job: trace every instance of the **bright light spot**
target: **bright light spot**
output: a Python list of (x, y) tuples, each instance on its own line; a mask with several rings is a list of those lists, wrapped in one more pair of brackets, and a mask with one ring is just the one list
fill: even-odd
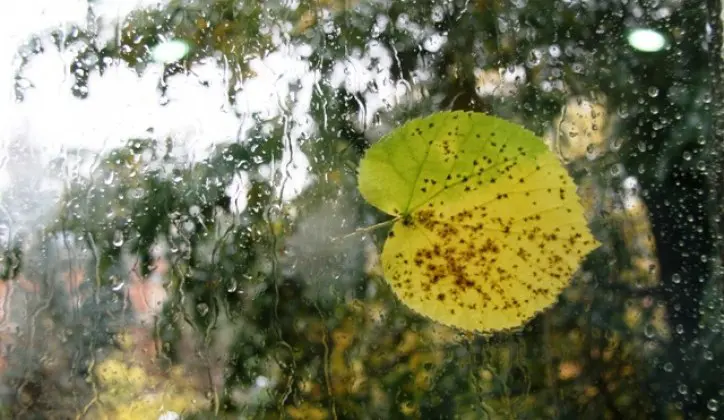
[(170, 40), (161, 43), (153, 47), (151, 54), (154, 61), (166, 64), (175, 62), (181, 59), (187, 55), (190, 49), (188, 44), (181, 40)]
[(181, 417), (178, 413), (171, 411), (166, 411), (158, 417), (158, 420), (179, 420)]
[(224, 192), (232, 199), (231, 208), (232, 212), (239, 214), (245, 210), (248, 204), (248, 193), (251, 188), (249, 177), (246, 172), (241, 171), (234, 175), (230, 183)]
[(639, 183), (636, 177), (632, 176), (628, 176), (630, 177), (625, 178), (623, 182), (623, 187), (626, 192), (631, 192), (639, 188)]
[(627, 38), (630, 45), (637, 50), (645, 52), (654, 52), (662, 50), (666, 45), (666, 39), (663, 34), (652, 29), (639, 28), (631, 31)]
[(267, 378), (263, 376), (258, 376), (255, 380), (255, 385), (260, 388), (265, 388), (269, 386), (271, 381)]

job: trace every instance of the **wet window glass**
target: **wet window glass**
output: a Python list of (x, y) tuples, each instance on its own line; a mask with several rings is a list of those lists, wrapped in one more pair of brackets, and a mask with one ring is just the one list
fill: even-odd
[(0, 419), (178, 419), (207, 418), (370, 419), (374, 418), (527, 419), (623, 418), (718, 419), (724, 409), (724, 314), (722, 257), (724, 103), (721, 2), (670, 0), (163, 0), (33, 0), (4, 6), (0, 23)]

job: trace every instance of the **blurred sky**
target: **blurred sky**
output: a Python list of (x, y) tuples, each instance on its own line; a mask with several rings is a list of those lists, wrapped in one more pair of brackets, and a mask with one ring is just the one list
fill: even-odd
[[(323, 83), (332, 88), (343, 87), (358, 98), (365, 108), (358, 121), (360, 128), (369, 128), (377, 111), (411, 99), (411, 86), (403, 81), (392, 81), (391, 69), (394, 59), (390, 51), (371, 38), (365, 48), (352, 50), (347, 58), (337, 63), (330, 74), (323, 77), (307, 61), (313, 47), (302, 44), (289, 45), (279, 29), (291, 30), (291, 22), (280, 22), (267, 30), (275, 46), (263, 56), (250, 61), (249, 66), (255, 75), (236, 86), (236, 104), (229, 104), (226, 97), (228, 77), (214, 60), (196, 64), (189, 75), (174, 75), (168, 82), (167, 97), (163, 101), (157, 88), (163, 69), (163, 64), (150, 63), (141, 77), (121, 62), (109, 67), (103, 77), (93, 71), (89, 78), (87, 99), (76, 99), (71, 92), (74, 79), (69, 69), (77, 47), (72, 45), (60, 52), (48, 41), (44, 53), (32, 57), (22, 72), (24, 88), (22, 103), (14, 98), (14, 76), (19, 63), (18, 48), (35, 35), (47, 38), (51, 30), (62, 28), (67, 34), (72, 24), (86, 29), (91, 9), (100, 42), (113, 39), (118, 24), (134, 10), (144, 7), (163, 7), (164, 3), (152, 0), (97, 0), (90, 3), (79, 0), (24, 0), (5, 7), (0, 14), (0, 197), (0, 223), (7, 213), (16, 214), (15, 219), (31, 223), (54, 210), (65, 180), (48, 171), (49, 160), (68, 156), (69, 150), (82, 149), (101, 154), (122, 145), (130, 138), (152, 136), (161, 140), (171, 137), (185, 161), (197, 161), (207, 156), (213, 145), (244, 140), (244, 133), (256, 123), (249, 115), (256, 113), (263, 119), (287, 115), (284, 155), (274, 168), (263, 168), (263, 177), (280, 168), (285, 177), (284, 188), (277, 186), (285, 201), (294, 198), (309, 184), (308, 159), (299, 149), (299, 143), (313, 134), (317, 124), (326, 124), (326, 118), (315, 122), (309, 113), (313, 93)], [(446, 39), (438, 37), (432, 42), (433, 32), (408, 22), (384, 22), (377, 30), (382, 33), (393, 24), (415, 33), (425, 48), (439, 48)], [(233, 199), (237, 210), (245, 208), (250, 174), (238, 173), (227, 190)], [(335, 31), (331, 16), (321, 16), (320, 23), (325, 30)], [(424, 81), (429, 75), (423, 70), (416, 72), (415, 79)], [(78, 173), (88, 173), (91, 165), (87, 163)]]
[[(157, 139), (172, 137), (187, 158), (194, 161), (206, 157), (212, 145), (234, 141), (255, 123), (249, 118), (238, 119), (226, 98), (225, 77), (220, 67), (214, 62), (194, 66), (193, 75), (172, 77), (168, 85), (168, 103), (163, 107), (157, 87), (163, 68), (161, 64), (151, 64), (141, 77), (122, 63), (109, 69), (102, 78), (96, 71), (89, 76), (89, 96), (83, 101), (71, 95), (73, 78), (69, 71), (74, 51), (73, 46), (60, 52), (47, 43), (44, 54), (33, 57), (23, 73), (28, 85), (22, 102), (15, 101), (13, 87), (18, 48), (33, 35), (43, 35), (59, 27), (68, 29), (72, 23), (86, 28), (89, 3), (77, 0), (24, 0), (4, 7), (0, 16), (0, 146), (0, 194), (11, 186), (16, 189), (24, 183), (22, 175), (5, 162), (28, 158), (15, 152), (18, 144), (31, 145), (36, 151), (34, 161), (22, 162), (42, 170), (49, 160), (62, 156), (68, 149), (81, 148), (101, 153), (119, 146), (131, 137), (148, 137), (150, 128)], [(250, 63), (257, 76), (245, 81), (237, 97), (236, 111), (245, 115), (256, 111), (269, 118), (280, 115), (280, 98), (288, 97), (292, 83), (298, 86), (294, 106), (286, 111), (292, 114), (295, 126), (290, 128), (284, 158), (276, 165), (287, 167), (289, 175), (284, 190), (285, 199), (292, 199), (309, 181), (306, 156), (298, 150), (297, 137), (313, 130), (313, 121), (307, 114), (317, 75), (309, 69), (305, 58), (310, 52), (308, 47), (284, 46), (279, 39), (276, 51)], [(110, 40), (117, 23), (138, 7), (158, 7), (161, 2), (145, 0), (102, 0), (91, 3), (100, 35)], [(244, 208), (247, 177), (242, 174), (233, 184), (230, 193), (236, 195), (238, 206)], [(293, 165), (287, 166), (288, 159), (293, 159)]]

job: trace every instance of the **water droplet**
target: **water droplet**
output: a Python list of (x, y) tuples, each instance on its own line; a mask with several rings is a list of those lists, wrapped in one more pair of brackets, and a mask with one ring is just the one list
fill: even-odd
[(623, 139), (619, 137), (615, 138), (611, 141), (610, 146), (611, 151), (617, 151), (621, 149), (623, 143)]
[(114, 172), (110, 172), (106, 177), (103, 182), (107, 185), (111, 185), (112, 184), (114, 180), (115, 174)]
[(227, 291), (230, 293), (234, 293), (237, 289), (238, 286), (236, 280), (232, 280), (227, 287)]
[(620, 118), (624, 119), (628, 118), (630, 114), (629, 111), (628, 107), (626, 105), (622, 105), (617, 108), (617, 114)]
[(200, 207), (197, 205), (192, 205), (189, 209), (189, 213), (192, 217), (196, 217), (200, 215), (201, 211)]
[(120, 278), (116, 276), (112, 276), (110, 280), (111, 280), (111, 287), (114, 292), (118, 292), (119, 291), (124, 287), (125, 283), (125, 282), (120, 279)]
[(704, 161), (703, 160), (699, 160), (696, 165), (697, 169), (701, 171), (705, 171), (706, 169), (706, 165)]
[(438, 52), (446, 42), (446, 38), (438, 34), (433, 34), (426, 38), (423, 42), (423, 48), (429, 52), (434, 53)]
[(432, 8), (431, 17), (432, 21), (435, 22), (441, 22), (443, 21), (445, 17), (445, 12), (444, 10), (441, 6), (437, 5)]
[(526, 64), (529, 67), (535, 67), (539, 65), (541, 63), (543, 54), (539, 49), (534, 49), (530, 51), (530, 52), (527, 59)]
[(131, 190), (129, 194), (131, 198), (135, 199), (139, 199), (143, 197), (144, 193), (144, 190), (141, 188), (135, 188)]
[(715, 399), (710, 399), (707, 404), (707, 408), (709, 411), (716, 412), (718, 411), (719, 405), (718, 401)]
[(209, 308), (207, 304), (203, 303), (198, 303), (200, 304), (197, 304), (196, 308), (198, 312), (201, 316), (206, 316), (209, 310)]
[(556, 58), (558, 58), (561, 54), (561, 47), (556, 44), (549, 46), (549, 51), (548, 51), (551, 57)]
[(678, 387), (678, 391), (681, 395), (685, 395), (688, 394), (688, 387), (684, 384), (680, 384)]
[(706, 350), (703, 355), (705, 360), (709, 361), (713, 360), (714, 356), (712, 351), (708, 350)]
[(692, 154), (690, 152), (686, 151), (683, 154), (683, 156), (684, 160), (689, 161), (692, 159)]
[(659, 90), (657, 87), (653, 86), (652, 86), (648, 88), (648, 95), (653, 98), (658, 96), (659, 92)]
[(588, 144), (586, 148), (586, 155), (588, 160), (595, 160), (598, 156), (598, 148), (593, 144)]
[(671, 278), (673, 284), (679, 284), (681, 281), (681, 277), (678, 273), (674, 273)]
[(654, 338), (656, 334), (656, 330), (654, 326), (652, 324), (648, 323), (647, 323), (644, 328), (644, 333), (646, 337), (650, 339)]
[(673, 370), (674, 368), (672, 363), (670, 362), (666, 362), (663, 367), (664, 371), (669, 373), (673, 372)]
[(193, 221), (189, 220), (188, 220), (183, 223), (183, 228), (186, 232), (191, 233), (193, 233), (196, 229), (196, 227)]
[(121, 247), (124, 243), (124, 239), (123, 232), (117, 229), (114, 233), (112, 241), (113, 246), (117, 247)]

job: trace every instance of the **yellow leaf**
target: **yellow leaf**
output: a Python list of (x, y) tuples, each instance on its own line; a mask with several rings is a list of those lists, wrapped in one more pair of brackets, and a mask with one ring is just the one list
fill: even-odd
[(598, 246), (590, 231), (573, 182), (566, 170), (541, 139), (524, 129), (506, 121), (479, 113), (442, 112), (428, 117), (413, 120), (389, 135), (369, 149), (360, 164), (359, 189), (366, 200), (381, 210), (395, 217), (381, 256), (384, 275), (398, 297), (410, 308), (438, 322), (469, 331), (492, 332), (518, 327), (555, 302), (587, 254)]

